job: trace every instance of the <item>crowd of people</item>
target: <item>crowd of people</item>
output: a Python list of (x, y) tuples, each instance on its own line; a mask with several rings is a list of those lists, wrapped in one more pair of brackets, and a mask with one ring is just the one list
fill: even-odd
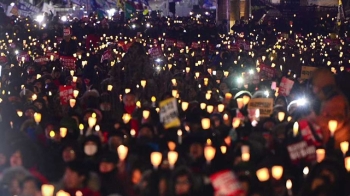
[(348, 143), (350, 139), (349, 88), (349, 23), (329, 14), (321, 17), (301, 17), (296, 13), (293, 18), (266, 17), (262, 20), (254, 15), (248, 20), (236, 21), (235, 25), (229, 28), (226, 20), (217, 25), (211, 12), (192, 13), (187, 17), (159, 17), (134, 13), (132, 18), (126, 19), (117, 14), (110, 18), (102, 17), (93, 13), (82, 18), (44, 14), (39, 20), (35, 17), (8, 17), (1, 11), (0, 24), (0, 195), (41, 196), (53, 195), (88, 196), (196, 196), (200, 195), (283, 196), (345, 196), (350, 194), (349, 183), (350, 160), (348, 156)]

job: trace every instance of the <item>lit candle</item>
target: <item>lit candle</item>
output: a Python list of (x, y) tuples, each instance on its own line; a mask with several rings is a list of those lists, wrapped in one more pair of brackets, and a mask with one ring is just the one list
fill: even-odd
[(273, 166), (271, 171), (272, 173), (272, 177), (277, 180), (280, 180), (283, 174), (283, 167), (281, 166)]
[(222, 154), (226, 154), (227, 148), (227, 147), (223, 145), (223, 146), (220, 147), (220, 149), (222, 153)]
[(208, 118), (203, 118), (201, 121), (202, 128), (205, 130), (206, 130), (210, 129), (211, 123), (210, 124), (210, 119)]
[(241, 155), (242, 161), (245, 161), (246, 162), (250, 160), (250, 147), (246, 145), (242, 145), (244, 146), (241, 146)]
[(75, 84), (77, 81), (77, 76), (73, 76), (72, 79), (72, 80)]
[(337, 128), (338, 123), (337, 122), (336, 120), (330, 120), (328, 123), (328, 127), (330, 131), (332, 137), (333, 137), (335, 132)]
[(168, 161), (171, 169), (173, 169), (178, 158), (178, 153), (175, 151), (169, 151), (168, 154)]
[(295, 122), (293, 125), (293, 135), (294, 137), (297, 136), (299, 130), (299, 126), (298, 122)]
[(75, 108), (74, 107), (76, 104), (76, 99), (70, 99), (69, 102), (71, 108)]
[(237, 100), (237, 105), (240, 110), (244, 105), (243, 102), (243, 98), (237, 98), (236, 102)]
[(141, 80), (141, 85), (144, 89), (145, 88), (147, 81), (145, 80)]
[(293, 195), (292, 190), (292, 182), (289, 178), (286, 182), (286, 187), (288, 192), (288, 196), (292, 196)]
[(76, 98), (77, 98), (79, 94), (79, 90), (73, 90), (73, 97)]
[(208, 146), (205, 146), (204, 153), (205, 158), (207, 162), (207, 164), (211, 164), (210, 163), (213, 159), (214, 158), (216, 153), (216, 149), (210, 145), (206, 145)]
[(189, 103), (187, 102), (182, 102), (181, 105), (182, 110), (185, 111), (188, 109)]
[(95, 125), (97, 121), (98, 120), (94, 117), (89, 117), (88, 119), (88, 123), (90, 130), (94, 125), (95, 127)]
[(220, 113), (224, 111), (225, 107), (225, 105), (223, 104), (219, 104), (217, 108), (218, 108), (218, 112), (220, 112)]
[(214, 106), (210, 105), (208, 105), (207, 107), (207, 111), (210, 115), (213, 111), (214, 109)]
[(119, 147), (118, 145), (117, 152), (120, 160), (123, 161), (126, 159), (128, 152), (128, 148), (126, 146), (122, 145), (120, 145)]
[(325, 149), (317, 149), (316, 152), (316, 158), (318, 163), (322, 162), (324, 160), (325, 156)]
[(53, 196), (54, 190), (54, 186), (50, 184), (44, 184), (41, 186), (41, 190), (42, 196)]
[(281, 123), (283, 121), (285, 117), (285, 113), (283, 112), (278, 112), (278, 119)]
[(258, 179), (260, 182), (264, 182), (268, 180), (269, 180), (270, 176), (269, 177), (269, 172), (268, 168), (262, 168), (256, 171), (256, 175)]
[(143, 117), (146, 121), (148, 119), (150, 115), (150, 111), (146, 110), (144, 110), (143, 113)]
[(65, 138), (67, 134), (67, 128), (63, 127), (61, 127), (60, 130), (60, 134), (61, 138)]
[(56, 196), (70, 196), (70, 194), (62, 190), (61, 190), (57, 192)]
[(162, 154), (159, 152), (152, 152), (151, 155), (151, 162), (154, 168), (154, 169), (158, 169), (159, 165), (161, 164), (162, 158)]
[(79, 124), (80, 135), (83, 135), (84, 125), (83, 124)]
[(348, 151), (349, 147), (349, 142), (348, 141), (344, 141), (340, 143), (340, 147), (343, 154), (345, 156)]
[(34, 113), (34, 121), (35, 121), (38, 126), (41, 120), (41, 114), (39, 113)]
[(178, 138), (178, 143), (181, 144), (182, 142), (182, 130), (179, 129), (177, 132)]
[(113, 87), (112, 85), (108, 85), (107, 88), (108, 91), (112, 91)]

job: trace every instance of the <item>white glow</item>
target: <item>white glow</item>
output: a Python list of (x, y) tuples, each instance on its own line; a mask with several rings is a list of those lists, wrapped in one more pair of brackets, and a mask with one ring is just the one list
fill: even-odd
[(15, 7), (15, 3), (13, 2), (9, 5), (13, 7), (14, 5)]
[(254, 74), (254, 70), (252, 68), (250, 71), (249, 69), (249, 74), (252, 74), (250, 75)]
[(37, 15), (35, 20), (40, 23), (43, 22), (44, 18), (44, 15)]
[(132, 28), (135, 29), (136, 27), (136, 25), (134, 24), (132, 24)]
[(116, 13), (116, 9), (114, 8), (107, 10), (108, 16), (111, 17)]
[(61, 19), (64, 23), (65, 22), (67, 21), (67, 16), (62, 16)]
[(267, 97), (269, 97), (269, 91), (265, 90), (267, 91), (264, 91), (264, 95)]
[(147, 22), (146, 27), (149, 28), (150, 26), (149, 22), (148, 24)]
[(163, 59), (157, 58), (155, 61), (158, 63), (160, 63), (162, 60)]
[(303, 98), (296, 100), (297, 104), (297, 106), (305, 106), (307, 103), (308, 102), (306, 98)]
[(238, 85), (239, 84), (243, 83), (243, 78), (242, 77), (238, 77), (237, 80)]

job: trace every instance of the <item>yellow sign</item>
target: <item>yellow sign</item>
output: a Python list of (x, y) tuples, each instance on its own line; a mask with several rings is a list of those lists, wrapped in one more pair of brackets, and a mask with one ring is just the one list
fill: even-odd
[(271, 98), (254, 98), (252, 99), (251, 99), (248, 105), (248, 109), (259, 109), (260, 117), (270, 117), (270, 116), (273, 112), (273, 99)]
[(163, 124), (165, 129), (176, 127), (179, 127), (181, 124), (180, 120), (178, 116), (178, 111), (177, 100), (174, 98), (169, 98), (159, 103), (160, 110), (159, 115), (160, 113), (160, 120)]
[(301, 79), (305, 80), (310, 78), (311, 77), (313, 72), (317, 69), (316, 67), (306, 66), (302, 66), (301, 75)]

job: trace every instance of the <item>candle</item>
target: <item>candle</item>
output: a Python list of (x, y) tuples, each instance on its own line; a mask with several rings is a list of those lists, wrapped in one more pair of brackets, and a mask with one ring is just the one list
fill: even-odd
[(89, 117), (88, 120), (88, 124), (90, 129), (91, 127), (92, 129), (93, 125), (94, 127), (97, 121), (97, 119), (93, 117)]
[(144, 119), (148, 119), (150, 115), (150, 111), (146, 110), (144, 110), (143, 113), (143, 117)]
[(187, 102), (182, 102), (181, 105), (182, 110), (185, 111), (188, 109), (189, 103)]
[(39, 113), (34, 113), (34, 121), (35, 121), (38, 126), (41, 120), (41, 114)]
[(249, 103), (250, 99), (250, 97), (246, 95), (244, 95), (243, 98), (243, 104), (246, 105)]
[(70, 99), (69, 102), (71, 108), (75, 108), (74, 107), (76, 103), (76, 99)]
[(182, 142), (182, 130), (179, 129), (177, 132), (178, 138), (178, 143), (181, 144)]
[(176, 96), (178, 92), (177, 90), (172, 90), (172, 96), (175, 97), (176, 97)]
[(220, 113), (224, 111), (225, 107), (225, 105), (223, 104), (219, 104), (217, 108), (218, 108), (218, 112), (220, 112)]
[(32, 97), (32, 101), (35, 101), (37, 99), (37, 95), (35, 94), (33, 94)]
[(200, 103), (200, 107), (203, 111), (206, 107), (206, 104), (204, 103)]
[(298, 122), (295, 122), (293, 125), (293, 135), (294, 137), (297, 136), (299, 128), (299, 126)]
[(57, 192), (56, 196), (70, 196), (70, 194), (62, 190), (58, 191), (60, 192)]
[(147, 81), (145, 80), (141, 80), (141, 85), (144, 89), (145, 88)]
[(213, 112), (214, 108), (214, 106), (210, 105), (208, 105), (207, 108), (207, 112), (211, 114)]
[(60, 134), (61, 138), (65, 138), (67, 134), (67, 128), (63, 127), (61, 127), (60, 130)]
[(210, 164), (210, 163), (215, 156), (216, 150), (215, 148), (210, 145), (206, 145), (208, 146), (205, 146), (204, 153), (205, 158), (208, 164)]
[(74, 70), (70, 70), (70, 75), (73, 76), (74, 76)]
[(49, 184), (44, 184), (41, 186), (41, 190), (42, 196), (53, 196), (54, 190), (54, 186)]
[(242, 161), (245, 161), (246, 162), (250, 160), (250, 147), (246, 145), (242, 145), (241, 148), (241, 155)]
[(330, 131), (332, 137), (333, 137), (335, 132), (337, 128), (337, 126), (338, 124), (336, 120), (331, 120), (329, 121), (328, 122), (328, 127)]
[(272, 177), (277, 180), (280, 180), (283, 174), (283, 167), (281, 166), (273, 166), (272, 169)]
[(84, 125), (83, 124), (79, 124), (80, 135), (83, 135)]
[(72, 79), (72, 80), (75, 84), (77, 81), (77, 76), (73, 76)]
[(211, 123), (210, 124), (210, 119), (208, 118), (203, 118), (201, 121), (202, 128), (205, 130), (206, 130), (210, 129)]
[(176, 162), (178, 158), (178, 153), (175, 151), (169, 151), (168, 154), (168, 161), (171, 169), (173, 169)]
[(286, 182), (286, 187), (288, 192), (288, 196), (292, 196), (293, 195), (292, 190), (292, 182), (289, 178)]
[(350, 169), (350, 157), (346, 157), (344, 161), (345, 161), (345, 167), (349, 173)]
[(269, 177), (269, 172), (268, 168), (262, 168), (256, 171), (256, 175), (258, 179), (260, 182), (264, 182), (268, 180), (269, 180), (270, 176)]
[(235, 129), (239, 127), (240, 125), (241, 120), (239, 118), (235, 117), (234, 119), (233, 117), (232, 125), (234, 129), (235, 127)]
[(222, 154), (226, 154), (227, 148), (227, 147), (223, 145), (223, 146), (220, 147), (220, 149), (222, 153)]
[(136, 133), (137, 132), (133, 129), (130, 130), (130, 135), (133, 137), (135, 137)]
[(23, 116), (23, 111), (19, 110), (18, 109), (17, 114), (20, 118), (21, 117)]
[(77, 98), (79, 93), (79, 90), (73, 90), (73, 94), (74, 98)]
[(348, 141), (344, 141), (340, 143), (340, 147), (343, 154), (345, 156), (348, 151), (349, 146), (349, 142)]
[(127, 113), (125, 113), (122, 118), (124, 123), (127, 124), (131, 119), (131, 115)]
[(285, 117), (285, 113), (283, 112), (278, 112), (278, 119), (281, 123), (283, 121)]
[(226, 100), (230, 100), (232, 98), (232, 94), (230, 93), (225, 93), (225, 98)]
[(154, 169), (158, 169), (159, 165), (161, 164), (162, 158), (162, 154), (159, 152), (152, 152), (150, 156), (151, 156), (151, 162), (154, 168)]
[(325, 149), (317, 149), (316, 152), (316, 158), (318, 163), (322, 162), (324, 160), (325, 156)]
[(304, 167), (303, 171), (304, 177), (304, 178), (308, 175), (309, 171), (309, 168), (308, 167)]
[(174, 151), (176, 147), (176, 146), (175, 142), (171, 141), (169, 141), (168, 144), (167, 144), (170, 151)]
[(243, 98), (237, 98), (236, 102), (237, 100), (237, 105), (240, 110), (244, 105), (243, 102)]
[(128, 152), (128, 148), (126, 146), (122, 145), (120, 145), (119, 147), (118, 145), (117, 152), (120, 160), (123, 161), (126, 159)]

